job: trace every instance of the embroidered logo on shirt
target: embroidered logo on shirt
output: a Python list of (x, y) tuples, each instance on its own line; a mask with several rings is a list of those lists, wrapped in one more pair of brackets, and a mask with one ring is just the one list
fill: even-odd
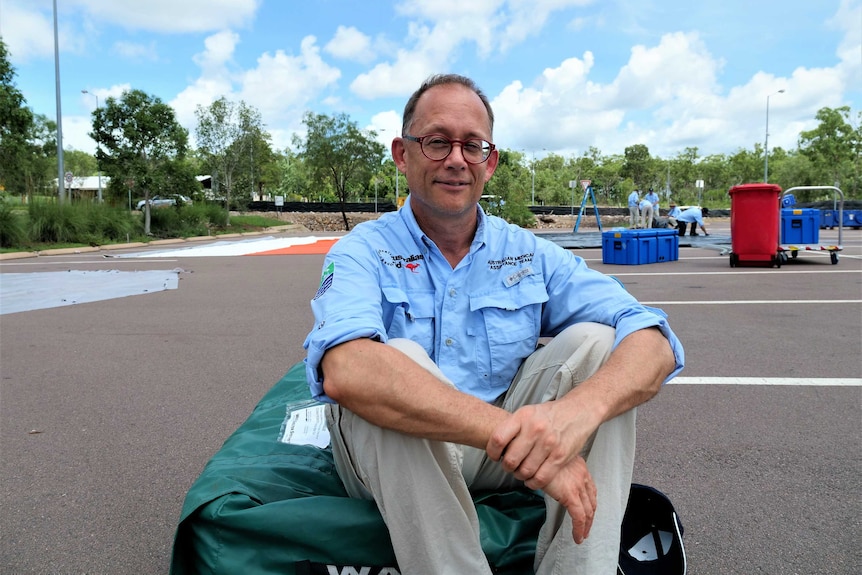
[[(424, 259), (423, 254), (417, 254), (406, 256), (396, 255), (384, 249), (379, 249), (377, 252), (380, 260), (384, 265), (397, 268), (407, 267), (409, 269), (414, 273), (419, 273), (415, 271), (420, 265), (413, 263)], [(413, 264), (413, 267), (409, 267)]]
[(534, 254), (532, 252), (516, 256), (506, 256), (499, 260), (488, 260), (489, 269), (494, 270), (498, 270), (505, 266), (517, 266), (526, 263), (532, 262)]
[(330, 263), (324, 270), (322, 274), (318, 290), (313, 298), (315, 300), (322, 296), (331, 286), (334, 280), (334, 263)]
[(411, 262), (412, 263), (407, 263), (405, 267), (411, 271), (413, 274), (418, 273), (418, 271), (417, 271), (420, 266), (420, 264)]

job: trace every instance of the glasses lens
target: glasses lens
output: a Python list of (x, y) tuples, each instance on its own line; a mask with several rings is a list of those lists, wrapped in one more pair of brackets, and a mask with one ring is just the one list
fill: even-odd
[(451, 150), (452, 145), (450, 141), (444, 137), (434, 135), (436, 136), (428, 136), (422, 139), (421, 143), (422, 151), (429, 159), (436, 160), (441, 160), (447, 157)]
[(472, 139), (463, 143), (462, 147), (464, 156), (467, 161), (473, 163), (480, 163), (486, 160), (490, 154), (491, 148), (490, 143), (480, 139)]
[[(425, 136), (421, 141), (422, 151), (430, 160), (443, 160), (451, 153), (453, 142), (444, 136), (437, 135)], [(471, 139), (463, 141), (455, 140), (461, 144), (463, 156), (468, 163), (481, 163), (488, 159), (492, 149), (492, 145), (488, 142), (481, 139)]]

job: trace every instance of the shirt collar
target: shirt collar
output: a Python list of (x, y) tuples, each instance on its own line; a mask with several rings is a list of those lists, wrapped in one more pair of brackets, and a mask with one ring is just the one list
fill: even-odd
[[(411, 197), (408, 195), (399, 213), (407, 228), (417, 245), (427, 246), (434, 245), (434, 242), (422, 231), (417, 222), (410, 206)], [(470, 253), (473, 253), (485, 245), (486, 241), (487, 230), (486, 226), (487, 216), (480, 205), (477, 202), (477, 229), (471, 244)]]

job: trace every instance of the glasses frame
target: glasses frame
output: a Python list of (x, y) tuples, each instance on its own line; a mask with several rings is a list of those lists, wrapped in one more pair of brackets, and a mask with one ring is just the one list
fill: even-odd
[[(443, 161), (451, 154), (455, 144), (459, 144), (462, 149), (462, 156), (467, 163), (473, 165), (478, 165), (486, 162), (496, 148), (495, 144), (481, 138), (455, 139), (449, 138), (444, 135), (437, 133), (434, 133), (421, 136), (413, 136), (405, 133), (402, 137), (407, 140), (419, 143), (420, 149), (425, 157), (432, 161)], [(424, 139), (435, 137), (445, 140), (449, 142), (449, 151), (441, 158), (433, 158), (428, 155), (424, 148)], [(487, 143), (489, 147), (487, 156), (478, 162), (471, 161), (464, 152), (464, 145), (470, 142), (480, 142)]]

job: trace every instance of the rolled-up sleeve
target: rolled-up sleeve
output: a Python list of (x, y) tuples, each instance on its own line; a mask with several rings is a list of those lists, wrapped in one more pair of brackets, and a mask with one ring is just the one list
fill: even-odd
[(317, 400), (332, 403), (323, 391), (323, 377), (320, 364), (326, 351), (332, 347), (355, 339), (370, 338), (385, 342), (387, 338), (382, 318), (381, 303), (381, 291), (375, 273), (376, 266), (374, 260), (360, 261), (350, 254), (368, 254), (368, 250), (350, 249), (349, 244), (355, 239), (346, 237), (336, 244), (325, 259), (319, 287), (311, 302), (315, 323), (303, 345), (307, 352), (305, 363), (307, 379), (313, 397)]
[(639, 330), (657, 327), (668, 340), (675, 357), (675, 366), (665, 383), (677, 375), (684, 367), (684, 348), (670, 327), (666, 315), (662, 310), (642, 305), (630, 294), (618, 280), (588, 268), (582, 258), (563, 250), (551, 250), (545, 261), (545, 268), (550, 277), (549, 286), (549, 300), (543, 313), (543, 335), (553, 336), (574, 323), (589, 321), (611, 326), (616, 330), (614, 349), (627, 336)]

